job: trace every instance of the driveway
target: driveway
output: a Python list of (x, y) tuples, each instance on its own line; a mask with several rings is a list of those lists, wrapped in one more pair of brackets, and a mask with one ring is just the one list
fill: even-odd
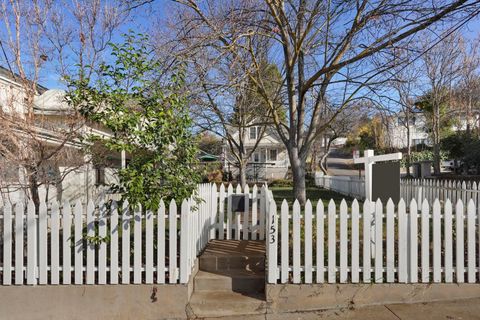
[[(332, 176), (358, 176), (358, 170), (353, 169), (353, 159), (352, 155), (348, 155), (343, 154), (336, 149), (332, 149), (332, 150), (327, 160), (328, 168), (328, 174)], [(362, 172), (363, 175), (363, 169)]]

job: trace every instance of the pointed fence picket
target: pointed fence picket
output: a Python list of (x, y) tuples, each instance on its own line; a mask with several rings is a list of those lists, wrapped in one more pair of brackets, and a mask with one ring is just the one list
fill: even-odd
[(363, 204), (363, 211), (360, 213), (358, 200), (354, 200), (349, 206), (343, 199), (339, 206), (331, 199), (326, 207), (320, 200), (314, 209), (310, 200), (302, 207), (296, 200), (291, 207), (284, 199), (278, 213), (276, 206), (270, 202), (268, 214), (268, 227), (269, 235), (267, 245), (268, 275), (268, 283), (313, 283), (324, 283), (324, 270), (326, 270), (328, 283), (419, 283), (461, 282), (479, 283), (479, 262), (477, 256), (478, 247), (477, 242), (480, 232), (478, 210), (473, 200), (469, 200), (466, 207), (461, 197), (456, 201), (454, 213), (449, 199), (444, 203), (437, 199), (432, 204), (425, 200), (418, 206), (416, 199), (411, 199), (407, 206), (403, 198), (396, 206), (390, 199), (385, 205), (379, 200), (373, 204), (366, 200)]
[[(391, 200), (386, 203), (365, 201), (361, 204), (355, 199), (350, 205), (344, 200), (338, 205), (334, 201), (313, 203), (309, 201), (302, 207), (297, 200), (290, 208), (287, 201), (283, 201), (278, 211), (271, 192), (266, 186), (245, 189), (222, 186), (199, 185), (197, 194), (179, 204), (172, 200), (166, 205), (162, 200), (155, 212), (117, 202), (62, 203), (41, 203), (37, 209), (32, 202), (7, 205), (0, 209), (0, 221), (3, 239), (0, 269), (0, 283), (4, 285), (45, 284), (96, 284), (185, 283), (189, 281), (197, 257), (211, 239), (231, 239), (266, 240), (268, 283), (299, 283), (374, 283), (461, 282), (477, 283), (479, 279), (478, 239), (480, 235), (478, 211), (475, 200), (453, 192), (446, 194), (458, 200), (452, 203), (451, 199), (430, 201), (424, 198), (419, 204), (416, 197), (394, 204)], [(232, 213), (232, 195), (243, 195), (245, 211)], [(431, 196), (441, 196), (446, 193), (434, 189), (439, 183), (431, 183)], [(466, 188), (479, 188), (474, 184), (465, 184)]]
[(31, 201), (26, 204), (22, 203), (0, 207), (0, 217), (2, 252), (0, 259), (0, 285), (12, 285), (12, 276), (14, 285), (48, 285), (71, 284), (73, 279), (73, 284), (117, 284), (166, 283), (187, 283), (191, 275), (197, 255), (215, 235), (216, 222), (218, 193), (216, 186), (209, 184), (201, 184), (195, 198), (185, 199), (179, 208), (174, 200), (170, 201), (168, 211), (162, 200), (157, 211), (143, 210), (141, 206), (131, 207), (126, 200), (122, 203), (112, 201), (107, 203), (100, 199), (97, 203), (90, 201), (84, 204), (77, 200), (73, 206), (67, 200), (61, 206), (58, 202), (47, 203), (41, 202), (37, 210)]

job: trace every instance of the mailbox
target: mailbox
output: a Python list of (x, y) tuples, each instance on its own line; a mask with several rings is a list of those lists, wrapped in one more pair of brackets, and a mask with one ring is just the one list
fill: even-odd
[(232, 212), (245, 212), (245, 200), (248, 195), (231, 195), (231, 200)]

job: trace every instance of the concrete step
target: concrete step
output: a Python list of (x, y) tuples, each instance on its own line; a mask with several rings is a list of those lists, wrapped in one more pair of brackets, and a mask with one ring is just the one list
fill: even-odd
[(232, 270), (224, 271), (220, 273), (215, 273), (200, 270), (195, 277), (194, 282), (194, 287), (195, 291), (212, 291), (241, 292), (246, 293), (250, 292), (255, 293), (260, 293), (264, 292), (265, 286), (265, 272), (257, 272), (240, 269), (241, 270)]
[(218, 291), (210, 292), (206, 291), (204, 292), (196, 292), (193, 294), (189, 304), (189, 318), (223, 317), (239, 315), (246, 315), (265, 314), (266, 310), (266, 302), (263, 294), (253, 294), (247, 295), (239, 293)]
[(214, 272), (230, 270), (245, 270), (257, 272), (263, 272), (265, 269), (265, 256), (210, 256), (201, 256), (199, 260), (199, 269), (205, 271)]

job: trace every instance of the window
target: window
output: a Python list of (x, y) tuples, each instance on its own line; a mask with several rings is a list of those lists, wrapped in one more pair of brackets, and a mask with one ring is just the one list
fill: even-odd
[(269, 152), (269, 159), (267, 160), (272, 161), (277, 161), (277, 149), (270, 149)]
[[(407, 117), (399, 117), (398, 120), (398, 125), (401, 126), (406, 126), (407, 122)], [(416, 122), (416, 118), (415, 116), (411, 116), (408, 120), (410, 126), (415, 126)]]
[(426, 144), (427, 140), (426, 142), (426, 139), (412, 139), (413, 144), (412, 142), (412, 144), (415, 146), (421, 144)]
[(95, 185), (99, 186), (100, 185), (104, 185), (106, 184), (105, 179), (105, 168), (102, 166), (96, 166), (95, 169)]
[(254, 152), (256, 153), (253, 153), (253, 162), (260, 162), (260, 154), (258, 152)]
[(250, 133), (250, 139), (254, 139), (253, 140), (257, 139), (257, 127), (250, 127), (249, 131)]

